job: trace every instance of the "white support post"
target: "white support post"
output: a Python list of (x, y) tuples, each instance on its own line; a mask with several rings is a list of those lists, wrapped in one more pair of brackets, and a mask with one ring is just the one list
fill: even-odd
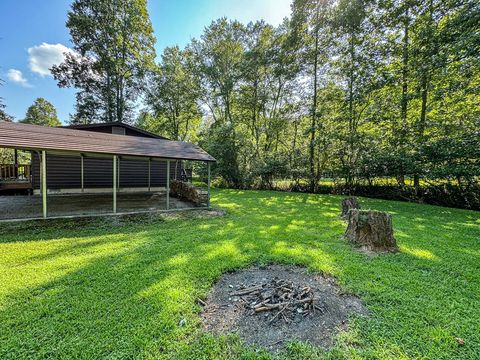
[(207, 174), (208, 172), (207, 188), (208, 190), (207, 207), (210, 208), (210, 197), (211, 179), (211, 163), (209, 162), (207, 162)]
[(117, 211), (117, 157), (115, 154), (113, 157), (113, 213), (116, 213)]
[(85, 155), (81, 154), (81, 191), (83, 194), (84, 190), (84, 156)]
[(167, 160), (167, 170), (166, 189), (166, 207), (168, 211), (170, 207), (170, 160)]
[(47, 182), (46, 178), (47, 174), (46, 155), (46, 151), (42, 151), (42, 157), (41, 178), (41, 183), (42, 187), (41, 191), (42, 195), (42, 202), (43, 218), (46, 219), (47, 217)]
[(151, 158), (149, 158), (148, 163), (148, 192), (151, 192)]

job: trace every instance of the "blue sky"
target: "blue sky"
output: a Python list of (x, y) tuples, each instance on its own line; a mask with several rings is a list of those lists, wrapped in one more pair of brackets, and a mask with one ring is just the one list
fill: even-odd
[[(60, 120), (67, 121), (74, 108), (74, 89), (59, 89), (47, 69), (54, 63), (61, 61), (62, 53), (72, 46), (65, 23), (71, 0), (0, 0), (0, 77), (5, 82), (0, 88), (0, 94), (7, 106), (7, 112), (18, 120), (23, 118), (27, 109), (37, 97), (44, 97), (56, 106)], [(246, 23), (252, 21), (263, 19), (274, 25), (281, 23), (282, 19), (290, 14), (290, 0), (149, 0), (148, 7), (157, 40), (157, 56), (161, 54), (164, 47), (177, 44), (183, 48), (193, 37), (199, 37), (205, 27), (214, 20), (223, 16)]]

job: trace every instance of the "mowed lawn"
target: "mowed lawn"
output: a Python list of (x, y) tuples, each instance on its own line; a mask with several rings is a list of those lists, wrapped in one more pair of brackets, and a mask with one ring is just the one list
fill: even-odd
[[(341, 197), (273, 192), (214, 190), (213, 205), (227, 209), (228, 214), (223, 218), (203, 219), (149, 220), (140, 217), (121, 222), (110, 220), (76, 220), (10, 225), (0, 224), (0, 359), (40, 358), (70, 358), (225, 359), (237, 358), (244, 359), (269, 358), (268, 352), (244, 347), (237, 336), (216, 337), (202, 332), (198, 314), (201, 310), (195, 300), (205, 296), (214, 281), (224, 272), (256, 264), (278, 263), (305, 264), (310, 268), (336, 277), (344, 291), (360, 296), (370, 311), (369, 317), (352, 317), (348, 331), (337, 336), (335, 348), (326, 352), (294, 341), (277, 357), (297, 359), (332, 358), (381, 358), (470, 359), (480, 358), (480, 213), (425, 205), (368, 199), (361, 199), (362, 207), (392, 212), (400, 253), (374, 257), (369, 257), (354, 250), (342, 237), (345, 225), (338, 217)], [(463, 347), (456, 338), (464, 339)], [(187, 324), (179, 326), (183, 318)]]

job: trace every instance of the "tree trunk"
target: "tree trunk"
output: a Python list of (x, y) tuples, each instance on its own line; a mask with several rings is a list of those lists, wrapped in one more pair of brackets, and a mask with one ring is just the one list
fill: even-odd
[(354, 34), (350, 34), (350, 44), (349, 48), (351, 64), (350, 64), (348, 84), (348, 90), (349, 124), (348, 147), (348, 154), (347, 185), (352, 187), (353, 183), (354, 159), (354, 145), (356, 133), (356, 126), (354, 117), (353, 98), (354, 77), (355, 55), (354, 38)]
[(393, 252), (398, 250), (395, 239), (393, 236), (392, 216), (384, 212), (353, 209), (349, 211), (347, 231), (346, 229), (345, 236), (356, 246), (368, 251), (389, 251)]
[(316, 130), (317, 122), (316, 124), (317, 102), (317, 91), (318, 73), (317, 75), (318, 67), (318, 54), (319, 38), (318, 15), (318, 8), (317, 10), (317, 20), (315, 38), (314, 64), (314, 78), (313, 91), (312, 118), (311, 128), (310, 151), (310, 155), (309, 159), (310, 167), (310, 191), (314, 192), (316, 187), (316, 183), (314, 155), (316, 134)]
[(401, 120), (402, 124), (401, 141), (401, 146), (405, 140), (407, 129), (407, 122), (408, 100), (408, 73), (409, 53), (408, 49), (409, 43), (409, 10), (408, 5), (406, 5), (404, 23), (403, 51), (402, 60), (402, 88), (401, 111)]

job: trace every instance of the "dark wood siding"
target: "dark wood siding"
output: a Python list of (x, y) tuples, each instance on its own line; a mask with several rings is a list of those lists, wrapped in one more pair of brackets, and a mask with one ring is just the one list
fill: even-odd
[[(52, 190), (65, 189), (73, 189), (81, 187), (81, 161), (80, 156), (69, 156), (47, 155), (47, 187)], [(113, 177), (113, 161), (109, 159), (94, 158), (84, 157), (84, 188), (111, 188)], [(148, 161), (144, 160), (120, 160), (119, 170), (120, 176), (120, 188), (148, 187)], [(151, 163), (151, 187), (166, 186), (166, 161), (161, 161), (153, 160)], [(33, 185), (34, 189), (40, 189), (40, 163), (38, 154), (34, 153), (32, 156), (32, 167)], [(171, 161), (171, 178), (175, 178), (175, 161)], [(177, 167), (177, 177), (180, 177), (181, 169), (181, 161)]]
[[(103, 126), (97, 126), (90, 128), (81, 128), (80, 130), (84, 131), (88, 131), (95, 132), (112, 134), (113, 133), (112, 129), (113, 125), (107, 125)], [(135, 136), (139, 137), (152, 138), (152, 136), (133, 129), (127, 128), (125, 128), (125, 135), (128, 136)]]

